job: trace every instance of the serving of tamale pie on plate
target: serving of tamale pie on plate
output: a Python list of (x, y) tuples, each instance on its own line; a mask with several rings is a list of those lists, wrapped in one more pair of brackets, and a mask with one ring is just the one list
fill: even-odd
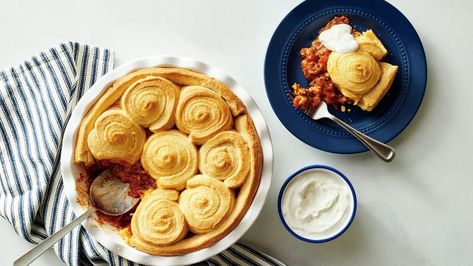
[[(331, 113), (356, 129), (381, 142), (387, 143), (401, 133), (415, 116), (421, 104), (426, 87), (427, 67), (424, 50), (420, 39), (414, 28), (404, 15), (386, 1), (373, 1), (323, 0), (321, 1), (305, 1), (292, 10), (282, 21), (274, 33), (268, 47), (265, 63), (265, 82), (267, 95), (274, 111), (282, 123), (291, 133), (304, 142), (318, 149), (334, 153), (356, 153), (367, 151), (366, 147), (342, 128), (328, 120), (313, 121), (307, 114), (309, 110), (316, 108), (320, 101), (326, 102)], [(333, 45), (334, 36), (339, 37), (348, 45), (344, 48)], [(353, 44), (345, 38), (352, 36), (356, 47), (350, 50), (343, 50)], [(335, 34), (325, 34), (329, 31), (339, 31)], [(326, 36), (322, 38), (326, 42), (320, 41), (323, 31)], [(344, 36), (339, 32), (345, 30)]]

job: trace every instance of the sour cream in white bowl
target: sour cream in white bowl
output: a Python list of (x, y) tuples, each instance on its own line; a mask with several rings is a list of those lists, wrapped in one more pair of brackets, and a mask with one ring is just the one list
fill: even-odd
[(312, 165), (301, 169), (290, 176), (283, 185), (280, 191), (278, 199), (278, 209), (281, 220), (286, 229), (293, 235), (299, 239), (307, 242), (316, 243), (321, 243), (333, 240), (345, 232), (351, 224), (355, 216), (357, 203), (356, 196), (353, 186), (345, 175), (339, 171), (331, 167), (322, 165)]

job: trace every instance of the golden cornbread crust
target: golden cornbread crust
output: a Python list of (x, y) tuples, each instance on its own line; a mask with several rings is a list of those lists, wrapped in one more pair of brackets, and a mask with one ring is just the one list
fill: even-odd
[(89, 165), (93, 163), (94, 159), (87, 146), (86, 137), (93, 127), (95, 122), (100, 115), (114, 104), (121, 96), (128, 87), (138, 80), (150, 76), (156, 76), (164, 78), (178, 85), (185, 86), (200, 86), (208, 88), (220, 95), (227, 103), (234, 117), (246, 112), (246, 108), (241, 100), (223, 83), (198, 72), (183, 68), (161, 67), (145, 68), (126, 75), (118, 80), (111, 86), (105, 92), (88, 112), (83, 119), (78, 133), (74, 157), (74, 162)]
[[(74, 154), (74, 162), (79, 165), (86, 166), (93, 164), (96, 160), (90, 151), (87, 142), (87, 137), (94, 127), (98, 117), (111, 108), (115, 108), (116, 104), (127, 89), (138, 80), (152, 76), (159, 77), (170, 81), (180, 87), (191, 86), (198, 86), (207, 88), (219, 95), (227, 104), (233, 118), (233, 126), (230, 130), (238, 132), (246, 142), (250, 155), (250, 169), (244, 182), (235, 191), (235, 201), (230, 214), (209, 231), (201, 234), (189, 234), (183, 239), (168, 245), (163, 245), (150, 243), (145, 245), (137, 245), (133, 238), (133, 232), (130, 226), (121, 229), (119, 233), (128, 244), (139, 250), (153, 255), (170, 256), (177, 256), (187, 254), (211, 246), (223, 238), (237, 226), (248, 210), (258, 189), (260, 183), (263, 164), (263, 155), (260, 140), (252, 120), (243, 102), (224, 83), (200, 73), (188, 69), (169, 67), (154, 67), (141, 69), (128, 74), (115, 81), (103, 94), (90, 109), (83, 119), (78, 132)], [(193, 143), (199, 148), (200, 144)]]

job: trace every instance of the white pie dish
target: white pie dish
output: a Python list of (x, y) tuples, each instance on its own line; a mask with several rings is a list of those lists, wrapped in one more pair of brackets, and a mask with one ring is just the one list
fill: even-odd
[(151, 255), (140, 251), (126, 244), (119, 235), (116, 230), (108, 226), (100, 225), (94, 218), (90, 218), (82, 224), (91, 235), (103, 246), (113, 252), (125, 258), (138, 263), (149, 265), (175, 265), (190, 264), (202, 261), (226, 249), (240, 239), (257, 218), (262, 208), (270, 186), (272, 171), (272, 164), (273, 156), (270, 135), (265, 121), (256, 104), (247, 91), (232, 78), (220, 70), (199, 61), (187, 58), (168, 56), (156, 56), (136, 60), (125, 64), (111, 71), (98, 80), (82, 97), (73, 111), (64, 133), (61, 160), (61, 169), (66, 195), (76, 215), (82, 214), (86, 210), (77, 202), (76, 179), (80, 169), (73, 162), (73, 154), (77, 132), (83, 117), (110, 84), (124, 75), (141, 68), (157, 66), (171, 66), (191, 69), (202, 73), (225, 83), (243, 102), (246, 106), (249, 114), (252, 118), (261, 141), (263, 156), (263, 169), (259, 187), (250, 207), (236, 228), (215, 244), (207, 248), (184, 255), (168, 257)]

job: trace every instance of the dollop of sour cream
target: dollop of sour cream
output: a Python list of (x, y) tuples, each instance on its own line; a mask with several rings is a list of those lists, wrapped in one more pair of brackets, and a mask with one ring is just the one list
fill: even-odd
[(348, 53), (356, 51), (359, 47), (357, 42), (351, 33), (352, 29), (351, 25), (345, 24), (338, 24), (331, 27), (331, 28), (320, 33), (319, 39), (324, 46), (328, 49), (335, 52), (342, 53)]
[(282, 200), (282, 213), (287, 225), (296, 233), (302, 237), (314, 240), (327, 238), (332, 236), (339, 232), (348, 224), (354, 205), (354, 198), (347, 183), (339, 176), (334, 172), (318, 168), (303, 171), (292, 179), (284, 190)]

